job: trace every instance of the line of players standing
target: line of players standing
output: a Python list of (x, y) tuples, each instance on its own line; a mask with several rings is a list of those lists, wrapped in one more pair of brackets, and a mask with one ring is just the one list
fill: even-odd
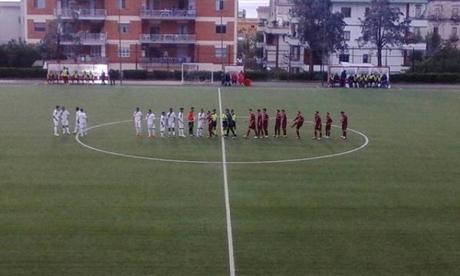
[[(69, 121), (70, 113), (64, 106), (57, 105), (55, 109), (54, 109), (52, 113), (52, 117), (54, 136), (59, 136), (59, 128), (62, 128), (62, 135), (70, 135)], [(80, 136), (84, 136), (87, 135), (87, 127), (88, 117), (86, 113), (83, 108), (76, 107), (75, 118), (75, 122), (73, 134), (76, 134)]]
[[(160, 137), (166, 137), (176, 136), (176, 128), (178, 131), (177, 135), (180, 137), (186, 137), (185, 132), (185, 124), (188, 122), (189, 136), (204, 137), (205, 125), (207, 125), (209, 138), (217, 136), (217, 125), (218, 115), (215, 109), (205, 112), (202, 107), (196, 117), (194, 107), (191, 107), (186, 118), (184, 108), (180, 108), (178, 114), (175, 113), (173, 108), (170, 108), (168, 112), (161, 112), (160, 119)], [(269, 116), (265, 107), (263, 110), (258, 109), (255, 114), (252, 109), (249, 109), (248, 122), (248, 127), (245, 138), (249, 137), (250, 133), (254, 131), (254, 138), (269, 138), (268, 130), (269, 120)], [(231, 134), (233, 138), (237, 138), (236, 131), (236, 115), (233, 109), (225, 109), (225, 112), (221, 116), (222, 121), (223, 135), (227, 137)], [(283, 109), (276, 112), (275, 118), (274, 137), (277, 138), (281, 137), (281, 130), (283, 137), (287, 137), (287, 112)], [(151, 138), (155, 137), (156, 124), (155, 126), (156, 117), (150, 108), (144, 118), (147, 124), (148, 137)], [(133, 113), (133, 121), (137, 136), (142, 136), (142, 123), (143, 115), (138, 106)], [(322, 128), (323, 126), (320, 114), (317, 110), (314, 116), (314, 138), (319, 140), (323, 137)], [(301, 112), (298, 111), (292, 123), (291, 127), (296, 129), (297, 138), (300, 139), (300, 129), (303, 125), (305, 120)], [(344, 111), (341, 111), (341, 117), (342, 139), (347, 139), (348, 118)], [(330, 138), (332, 125), (333, 121), (330, 113), (327, 112), (325, 124), (325, 138)], [(196, 134), (194, 129), (195, 120), (197, 124)]]

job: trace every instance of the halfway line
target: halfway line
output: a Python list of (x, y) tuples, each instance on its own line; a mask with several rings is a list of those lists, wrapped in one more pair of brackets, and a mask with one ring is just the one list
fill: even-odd
[(221, 140), (222, 156), (223, 174), (224, 182), (224, 188), (225, 204), (226, 212), (227, 232), (228, 244), (229, 264), (229, 268), (230, 276), (235, 276), (235, 264), (234, 257), (233, 240), (231, 218), (229, 192), (228, 184), (227, 169), (226, 154), (224, 133), (222, 121), (222, 116), (223, 112), (222, 105), (221, 90), (222, 89), (218, 88), (219, 113), (220, 123)]

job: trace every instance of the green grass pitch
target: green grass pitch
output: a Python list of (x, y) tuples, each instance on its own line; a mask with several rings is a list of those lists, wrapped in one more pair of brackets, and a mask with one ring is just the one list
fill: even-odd
[[(290, 163), (266, 164), (227, 164), (228, 179), (237, 275), (459, 275), (460, 266), (460, 92), (452, 90), (356, 90), (251, 88), (253, 89), (222, 89), (222, 106), (236, 109), (239, 118), (237, 128), (240, 137), (246, 129), (245, 117), (249, 108), (268, 107), (272, 120), (275, 108), (287, 108), (290, 120), (298, 109), (310, 120), (315, 110), (332, 112), (334, 121), (338, 124), (340, 110), (349, 113), (350, 127), (366, 134), (371, 142), (363, 150), (333, 158)], [(87, 109), (90, 126), (110, 122), (129, 120), (134, 107), (151, 108), (157, 113), (170, 107), (218, 108), (217, 88), (185, 87), (125, 87), (1, 86), (0, 94), (0, 275), (229, 275), (229, 269), (222, 164), (182, 164), (123, 158), (88, 150), (77, 143), (73, 137), (53, 137), (51, 127), (51, 112), (55, 104), (64, 105), (73, 112), (76, 105)], [(151, 157), (182, 160), (221, 161), (221, 139), (137, 139), (129, 122), (93, 129), (82, 141), (107, 151)], [(228, 161), (255, 161), (303, 158), (346, 151), (363, 144), (363, 137), (352, 133), (346, 142), (339, 139), (339, 129), (334, 129), (331, 141), (312, 141), (312, 125), (308, 124), (302, 130), (303, 140), (297, 141), (291, 128), (288, 139), (227, 139), (225, 145)]]

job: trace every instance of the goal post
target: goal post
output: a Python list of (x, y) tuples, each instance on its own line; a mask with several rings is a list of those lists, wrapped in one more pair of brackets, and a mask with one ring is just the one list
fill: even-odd
[(191, 83), (208, 83), (213, 84), (215, 80), (215, 73), (219, 71), (220, 67), (214, 64), (204, 63), (183, 63), (181, 66), (181, 80), (182, 84)]

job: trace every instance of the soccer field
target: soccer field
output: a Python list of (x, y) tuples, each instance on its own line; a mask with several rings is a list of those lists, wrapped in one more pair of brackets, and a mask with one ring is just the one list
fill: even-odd
[[(41, 86), (1, 86), (0, 94), (0, 275), (231, 275), (232, 256), (236, 275), (411, 275), (459, 275), (460, 268), (460, 92), (452, 90), (369, 90), (257, 88), (220, 90), (222, 107), (236, 109), (238, 139), (156, 138), (137, 138), (130, 120), (135, 107), (139, 106), (143, 112), (150, 107), (157, 115), (171, 107), (220, 109), (217, 87), (141, 87)], [(312, 141), (313, 127), (309, 122), (300, 130), (304, 139), (296, 140), (293, 129), (289, 129), (289, 138), (243, 139), (248, 108), (264, 108), (269, 109), (271, 133), (275, 108), (287, 109), (289, 121), (299, 109), (310, 122), (316, 110), (333, 113), (334, 124), (339, 125), (339, 111), (345, 110), (349, 117), (349, 127), (354, 130), (346, 141), (340, 140), (340, 129), (334, 128), (330, 140)], [(52, 136), (51, 112), (56, 104), (66, 106), (72, 113), (71, 128), (75, 106), (85, 107), (89, 118), (90, 134), (78, 142), (74, 136)], [(233, 251), (228, 248), (229, 236), (233, 239)]]

